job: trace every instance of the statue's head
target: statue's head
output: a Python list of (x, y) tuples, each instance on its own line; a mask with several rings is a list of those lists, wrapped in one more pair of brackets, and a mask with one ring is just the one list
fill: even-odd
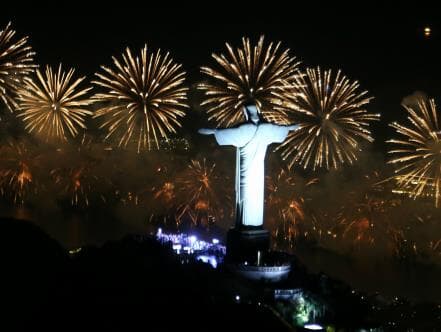
[(259, 111), (257, 107), (254, 103), (248, 103), (244, 105), (244, 110), (245, 116), (247, 121), (250, 121), (254, 123), (258, 123), (260, 120)]

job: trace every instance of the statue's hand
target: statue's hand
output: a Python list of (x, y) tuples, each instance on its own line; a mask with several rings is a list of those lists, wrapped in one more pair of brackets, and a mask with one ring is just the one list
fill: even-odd
[(198, 130), (198, 133), (204, 135), (210, 135), (215, 133), (215, 129), (203, 128), (202, 128)]
[(301, 127), (300, 125), (296, 124), (297, 125), (292, 125), (288, 126), (289, 131), (296, 131), (300, 129)]

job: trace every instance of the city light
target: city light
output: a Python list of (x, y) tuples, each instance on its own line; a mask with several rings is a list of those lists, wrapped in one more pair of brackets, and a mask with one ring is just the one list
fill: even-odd
[(305, 329), (310, 330), (315, 330), (319, 331), (320, 330), (324, 330), (324, 329), (321, 325), (315, 324), (305, 324), (304, 327)]
[(427, 27), (424, 28), (424, 36), (426, 37), (430, 37), (431, 35), (431, 28), (427, 26)]
[[(174, 252), (178, 255), (188, 255), (198, 261), (208, 264), (213, 268), (217, 268), (220, 263), (222, 263), (226, 254), (226, 247), (220, 243), (219, 239), (213, 238), (211, 242), (207, 242), (198, 238), (196, 235), (188, 235), (185, 233), (176, 234), (163, 232), (160, 227), (156, 232), (156, 239), (161, 243), (165, 245), (171, 245)], [(185, 262), (190, 262), (193, 260), (187, 258)]]
[(80, 247), (78, 248), (72, 249), (68, 251), (70, 255), (74, 255), (79, 253), (80, 251), (81, 253), (82, 248)]
[(196, 260), (201, 261), (207, 264), (210, 264), (213, 268), (217, 268), (218, 264), (217, 260), (215, 256), (205, 255), (200, 255), (196, 257)]

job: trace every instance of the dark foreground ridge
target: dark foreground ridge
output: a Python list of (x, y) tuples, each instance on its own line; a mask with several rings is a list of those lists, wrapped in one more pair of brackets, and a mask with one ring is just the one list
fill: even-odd
[(4, 318), (0, 324), (8, 324), (8, 330), (19, 330), (32, 328), (32, 330), (83, 331), (94, 329), (98, 331), (122, 331), (141, 330), (146, 331), (191, 330), (195, 331), (224, 330), (238, 328), (262, 328), (288, 330), (268, 309), (233, 302), (234, 281), (227, 279), (203, 262), (183, 266), (169, 248), (163, 246), (152, 238), (128, 236), (120, 241), (107, 243), (100, 248), (92, 247), (84, 249), (73, 258), (56, 242), (35, 225), (22, 220), (2, 219), (0, 223), (0, 238), (2, 269), (1, 299)]
[(10, 219), (0, 219), (0, 244), (2, 280), (0, 286), (2, 308), (1, 331), (29, 330), (62, 331), (132, 331), (136, 330), (149, 331), (234, 331), (239, 330), (254, 331), (295, 331), (290, 320), (292, 313), (289, 303), (274, 302), (274, 289), (302, 289), (311, 294), (324, 310), (322, 319), (342, 331), (355, 331), (365, 328), (392, 330), (403, 330), (409, 326), (434, 331), (439, 324), (439, 306), (432, 304), (416, 306), (401, 300), (389, 304), (374, 296), (356, 293), (346, 285), (322, 275), (311, 275), (293, 258), (294, 270), (287, 281), (273, 286), (241, 280), (222, 267), (214, 269), (207, 264), (195, 261), (184, 265), (170, 248), (147, 236), (128, 236), (119, 241), (107, 243), (101, 247), (85, 247), (73, 255), (69, 253), (39, 228), (29, 222)]

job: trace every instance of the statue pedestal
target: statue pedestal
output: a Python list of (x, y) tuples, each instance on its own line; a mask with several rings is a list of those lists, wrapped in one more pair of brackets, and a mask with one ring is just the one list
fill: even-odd
[(226, 260), (233, 263), (246, 263), (252, 265), (260, 265), (260, 261), (269, 250), (270, 246), (270, 237), (269, 232), (261, 227), (242, 227), (238, 228), (233, 228), (228, 231), (227, 236), (227, 251)]
[(261, 227), (242, 227), (230, 229), (227, 234), (227, 252), (226, 259), (227, 267), (236, 274), (244, 278), (260, 282), (278, 282), (287, 278), (291, 270), (291, 264), (290, 260), (276, 252), (270, 252), (270, 236), (269, 232)]

